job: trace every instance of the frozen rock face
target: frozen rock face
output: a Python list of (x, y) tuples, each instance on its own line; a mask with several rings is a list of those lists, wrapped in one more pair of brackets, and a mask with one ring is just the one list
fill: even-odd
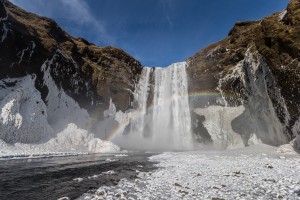
[[(217, 89), (221, 94), (215, 98), (215, 105), (208, 106), (204, 108), (193, 109), (195, 113), (206, 118), (202, 123), (210, 135), (215, 146), (226, 148), (238, 147), (252, 145), (261, 142), (268, 144), (277, 146), (288, 142), (289, 136), (284, 134), (287, 130), (288, 124), (290, 120), (290, 116), (284, 99), (278, 86), (275, 78), (263, 59), (258, 53), (252, 54), (249, 48), (245, 54), (245, 58), (230, 70), (226, 75), (219, 79)], [(225, 89), (228, 84), (238, 80), (240, 83), (239, 97), (231, 96), (226, 96)], [(285, 120), (281, 121), (276, 113), (276, 108), (281, 111), (280, 115)], [(253, 58), (255, 54), (257, 58)], [(272, 101), (272, 98), (277, 100)]]
[[(244, 106), (234, 107), (211, 106), (205, 108), (198, 108), (193, 111), (200, 116), (204, 116), (205, 120), (202, 123), (209, 134), (215, 147), (223, 149), (226, 148), (238, 148), (246, 146), (243, 141), (242, 137), (239, 133), (234, 131), (232, 125), (233, 120), (243, 113), (245, 109), (244, 110)], [(243, 123), (238, 125), (243, 126)]]
[[(247, 141), (251, 134), (255, 133), (262, 142), (273, 145), (279, 145), (287, 142), (289, 138), (287, 127), (290, 120), (290, 115), (287, 109), (285, 99), (281, 96), (281, 91), (277, 84), (276, 79), (262, 57), (257, 53), (257, 62), (254, 58), (254, 56), (249, 49), (246, 53), (244, 60), (236, 66), (241, 70), (242, 76), (238, 78), (243, 81), (243, 86), (245, 89), (246, 98), (243, 102), (246, 108), (245, 113), (241, 116), (236, 121), (247, 119), (247, 125), (241, 126), (236, 126), (236, 129), (240, 131), (244, 138)], [(280, 112), (277, 116), (276, 111)], [(281, 117), (282, 121), (278, 118)]]
[[(300, 11), (300, 2), (296, 0), (291, 0), (286, 10), (257, 21), (237, 22), (226, 38), (219, 42), (212, 44), (200, 51), (188, 60), (189, 66), (187, 70), (189, 78), (189, 94), (208, 94), (190, 98), (190, 103), (193, 109), (201, 108), (202, 109), (212, 106), (221, 106), (235, 109), (236, 107), (243, 106), (245, 110), (242, 114), (233, 119), (231, 123), (231, 129), (236, 133), (241, 135), (244, 145), (249, 145), (256, 141), (274, 145), (280, 145), (289, 141), (294, 138), (299, 134), (298, 121), (300, 114), (300, 92), (299, 88), (300, 82), (299, 70), (300, 62), (299, 56), (300, 48), (300, 36), (299, 38), (300, 25), (298, 16)], [(211, 142), (213, 133), (208, 135), (208, 130), (203, 128), (203, 124), (207, 119), (204, 114), (192, 116), (192, 128), (199, 138), (206, 138), (207, 141)], [(223, 119), (229, 118), (224, 113)]]
[(87, 127), (89, 120), (89, 116), (88, 112), (84, 109), (80, 108), (77, 102), (66, 94), (63, 88), (58, 88), (53, 79), (50, 72), (50, 68), (56, 58), (57, 54), (56, 53), (51, 60), (47, 61), (42, 65), (41, 69), (44, 73), (44, 87), (48, 89), (48, 94), (45, 100), (47, 103), (48, 121), (55, 130), (58, 131), (62, 130), (67, 124), (72, 123), (76, 124), (80, 127)]
[[(130, 92), (138, 79), (141, 68), (141, 64), (121, 49), (110, 47), (101, 48), (94, 45), (81, 38), (75, 38), (67, 34), (52, 20), (29, 13), (15, 6), (7, 0), (0, 0), (0, 7), (0, 139), (1, 143), (6, 142), (9, 149), (19, 148), (21, 154), (23, 148), (37, 150), (54, 138), (58, 145), (63, 146), (64, 141), (68, 144), (64, 150), (75, 149), (85, 152), (96, 152), (105, 151), (112, 147), (111, 143), (106, 143), (99, 139), (101, 134), (94, 135), (89, 131), (98, 129), (97, 122), (104, 118), (102, 113), (108, 106), (111, 98), (118, 103), (114, 109), (126, 110), (130, 105), (132, 96)], [(77, 138), (70, 139), (72, 131), (77, 133), (71, 123), (81, 132)], [(51, 147), (51, 152), (56, 149)], [(60, 135), (69, 135), (63, 137)]]
[(36, 76), (30, 75), (20, 78), (7, 78), (0, 81), (0, 144), (2, 148), (0, 153), (0, 157), (14, 156), (46, 155), (71, 153), (75, 154), (80, 153), (101, 153), (116, 152), (120, 150), (119, 147), (108, 141), (104, 141), (100, 139), (101, 135), (97, 135), (98, 139), (93, 133), (81, 128), (87, 126), (91, 120), (86, 110), (79, 107), (78, 103), (66, 94), (62, 88), (59, 89), (53, 80), (49, 70), (52, 60), (48, 60), (42, 67), (44, 74), (44, 85), (48, 92), (45, 104), (41, 97), (40, 93), (35, 87)]
[(44, 83), (45, 76), (42, 67), (45, 62), (51, 60), (48, 65), (47, 73), (51, 74), (53, 81), (60, 90), (62, 88), (66, 94), (76, 101), (80, 107), (86, 109), (91, 116), (98, 119), (103, 118), (103, 111), (107, 109), (111, 98), (116, 105), (116, 109), (124, 111), (130, 107), (133, 97), (130, 91), (134, 90), (135, 84), (138, 80), (142, 68), (140, 63), (121, 49), (110, 47), (98, 47), (81, 38), (75, 38), (69, 35), (56, 24), (53, 20), (33, 14), (27, 12), (15, 6), (7, 0), (0, 0), (0, 79), (8, 77), (12, 78), (25, 76), (27, 74), (36, 74), (35, 87), (40, 92), (42, 98), (45, 103), (49, 92)]
[[(104, 141), (98, 138), (92, 133), (77, 126), (88, 123), (89, 117), (86, 110), (79, 108), (78, 104), (61, 89), (60, 91), (52, 80), (51, 76), (47, 74), (47, 70), (45, 67), (45, 74), (47, 77), (45, 83), (51, 96), (47, 97), (47, 106), (41, 98), (40, 92), (35, 87), (35, 76), (28, 75), (21, 78), (8, 78), (0, 81), (0, 145), (1, 149), (0, 153), (0, 157), (40, 155), (49, 155), (87, 153), (106, 153), (120, 151), (119, 147), (108, 141)], [(43, 66), (46, 67), (47, 63)]]
[(11, 79), (7, 78), (0, 81), (0, 127), (0, 138), (6, 142), (11, 143), (17, 142), (30, 143), (37, 142), (46, 137), (53, 136), (53, 130), (49, 125), (47, 119), (47, 108), (45, 104), (42, 100), (39, 91), (34, 87), (36, 77), (28, 75), (24, 77)]

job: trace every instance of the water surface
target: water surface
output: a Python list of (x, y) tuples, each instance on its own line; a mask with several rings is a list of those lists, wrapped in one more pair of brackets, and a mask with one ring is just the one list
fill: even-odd
[[(132, 153), (127, 156), (118, 156), (118, 154), (105, 155), (101, 154), (84, 155), (63, 157), (39, 158), (29, 158), (10, 160), (4, 160), (0, 161), (0, 199), (10, 200), (11, 199), (24, 199), (28, 200), (43, 199), (55, 199), (66, 196), (74, 199), (80, 196), (84, 193), (90, 190), (96, 189), (103, 185), (111, 186), (117, 184), (121, 178), (134, 179), (137, 173), (136, 170), (149, 171), (154, 169), (153, 163), (148, 161), (148, 157), (153, 154), (137, 153)], [(102, 174), (102, 172), (106, 172), (110, 170), (116, 172), (113, 174)], [(73, 180), (77, 178), (82, 178), (83, 181)], [(95, 175), (100, 175), (97, 177), (91, 177)]]

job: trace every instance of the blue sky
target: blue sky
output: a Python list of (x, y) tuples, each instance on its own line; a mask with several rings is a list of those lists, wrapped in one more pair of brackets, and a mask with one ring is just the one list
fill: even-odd
[(99, 46), (115, 46), (123, 49), (140, 61), (146, 66), (166, 66), (172, 63), (185, 60), (207, 45), (222, 39), (226, 36), (236, 21), (241, 20), (255, 20), (259, 19), (286, 8), (289, 0), (96, 0), (10, 0), (15, 4), (28, 11), (54, 19), (65, 30), (70, 34), (77, 37), (82, 37)]

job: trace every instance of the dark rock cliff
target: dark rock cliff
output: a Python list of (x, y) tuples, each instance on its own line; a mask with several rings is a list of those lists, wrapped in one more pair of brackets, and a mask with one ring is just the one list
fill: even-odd
[(62, 88), (66, 93), (79, 103), (81, 107), (87, 109), (92, 117), (101, 118), (103, 111), (108, 108), (110, 97), (116, 105), (118, 110), (125, 110), (129, 108), (132, 97), (131, 93), (142, 69), (140, 62), (136, 60), (121, 49), (112, 47), (98, 47), (81, 38), (74, 38), (61, 29), (55, 21), (29, 13), (15, 6), (7, 0), (0, 0), (0, 79), (8, 77), (10, 78), (19, 77), (29, 74), (36, 74), (36, 88), (41, 92), (44, 102), (48, 92), (48, 88), (44, 85), (42, 66), (47, 60), (52, 62), (47, 63), (50, 68), (50, 73), (57, 86)]
[[(294, 137), (298, 132), (296, 127), (300, 116), (300, 9), (300, 0), (291, 0), (286, 10), (257, 21), (237, 22), (229, 33), (227, 37), (223, 40), (210, 45), (197, 53), (188, 59), (189, 65), (188, 71), (189, 77), (190, 92), (199, 93), (206, 91), (223, 94), (228, 106), (237, 106), (243, 104), (249, 104), (255, 99), (262, 98), (269, 97), (275, 110), (276, 114), (283, 126), (285, 135), (289, 138)], [(262, 93), (262, 87), (265, 87), (266, 93)], [(216, 101), (212, 103), (219, 104)]]

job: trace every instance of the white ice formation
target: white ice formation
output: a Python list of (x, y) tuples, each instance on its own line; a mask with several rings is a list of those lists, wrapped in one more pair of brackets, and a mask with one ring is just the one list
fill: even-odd
[[(210, 106), (202, 108), (199, 108), (192, 110), (197, 114), (205, 117), (203, 124), (210, 135), (214, 146), (221, 148), (234, 148), (261, 143), (266, 143), (272, 145), (280, 145), (288, 142), (288, 137), (284, 135), (284, 133), (290, 119), (290, 116), (287, 110), (285, 101), (281, 94), (279, 87), (276, 85), (276, 81), (267, 65), (262, 58), (255, 59), (249, 48), (248, 49), (243, 60), (238, 63), (232, 70), (232, 71), (219, 80), (219, 84), (217, 88), (220, 92), (223, 99), (219, 100), (223, 106)], [(231, 80), (235, 80), (237, 79), (241, 80), (247, 97), (246, 100), (242, 100), (242, 105), (237, 107), (229, 106), (225, 98), (222, 88), (223, 84)], [(275, 106), (270, 98), (277, 100), (276, 105), (281, 107), (281, 114), (284, 119), (283, 123), (280, 121), (275, 110)], [(271, 83), (273, 87), (269, 87)], [(268, 88), (274, 88), (271, 90)]]
[[(206, 128), (212, 139), (214, 146), (218, 148), (237, 148), (245, 146), (242, 139), (241, 135), (233, 130), (232, 121), (244, 112), (244, 106), (234, 107), (212, 106), (205, 108), (198, 108), (193, 111), (199, 115), (205, 116), (205, 120), (203, 123), (204, 127)], [(242, 126), (244, 124), (239, 124)]]

